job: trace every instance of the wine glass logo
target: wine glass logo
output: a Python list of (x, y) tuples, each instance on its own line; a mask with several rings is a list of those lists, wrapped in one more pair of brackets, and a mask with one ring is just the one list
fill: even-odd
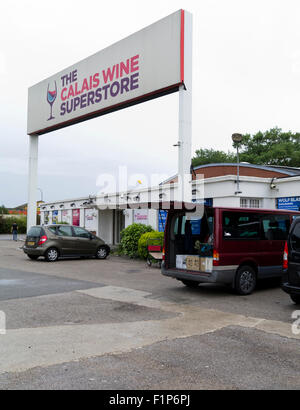
[(49, 90), (49, 88), (50, 84), (48, 82), (47, 95), (47, 101), (50, 105), (51, 109), (50, 113), (50, 117), (47, 119), (50, 120), (55, 118), (52, 114), (52, 107), (55, 100), (57, 96), (57, 85), (55, 80), (55, 89), (52, 91)]

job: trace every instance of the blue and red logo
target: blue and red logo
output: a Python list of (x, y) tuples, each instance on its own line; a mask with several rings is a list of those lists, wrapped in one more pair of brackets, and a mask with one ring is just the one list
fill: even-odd
[(56, 80), (53, 85), (55, 84), (54, 90), (52, 91), (49, 90), (50, 84), (48, 84), (47, 93), (47, 101), (50, 105), (51, 109), (50, 110), (50, 117), (47, 119), (50, 120), (55, 118), (52, 114), (52, 108), (57, 96), (57, 87)]

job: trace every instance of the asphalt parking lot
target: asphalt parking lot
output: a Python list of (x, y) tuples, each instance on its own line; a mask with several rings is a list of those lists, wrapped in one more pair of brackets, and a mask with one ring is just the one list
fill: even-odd
[(249, 296), (236, 296), (226, 287), (202, 284), (198, 289), (188, 289), (179, 282), (162, 276), (156, 267), (148, 268), (144, 262), (112, 256), (106, 260), (86, 259), (71, 259), (48, 263), (41, 259), (37, 261), (30, 261), (20, 248), (22, 243), (5, 239), (0, 241), (0, 309), (6, 315), (6, 334), (0, 334), (0, 350), (2, 354), (0, 365), (0, 389), (223, 389), (300, 389), (300, 336), (292, 333), (292, 312), (297, 309), (275, 281), (261, 283), (255, 293)]

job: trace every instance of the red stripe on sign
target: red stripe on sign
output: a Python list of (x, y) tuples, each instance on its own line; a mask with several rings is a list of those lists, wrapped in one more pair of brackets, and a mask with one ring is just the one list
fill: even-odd
[(181, 26), (180, 45), (180, 71), (181, 81), (183, 84), (184, 80), (184, 10), (181, 10)]

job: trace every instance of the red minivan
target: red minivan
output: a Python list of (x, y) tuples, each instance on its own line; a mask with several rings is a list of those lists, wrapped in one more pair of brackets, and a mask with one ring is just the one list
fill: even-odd
[(201, 211), (193, 211), (169, 209), (165, 228), (164, 251), (164, 260), (162, 266), (162, 274), (182, 281), (186, 286), (195, 287), (200, 283), (220, 283), (232, 286), (238, 294), (245, 295), (250, 294), (255, 289), (257, 280), (264, 278), (278, 277), (282, 276), (282, 262), (284, 246), (293, 218), (300, 216), (300, 212), (292, 211), (243, 208), (230, 208), (208, 207), (204, 206)]

